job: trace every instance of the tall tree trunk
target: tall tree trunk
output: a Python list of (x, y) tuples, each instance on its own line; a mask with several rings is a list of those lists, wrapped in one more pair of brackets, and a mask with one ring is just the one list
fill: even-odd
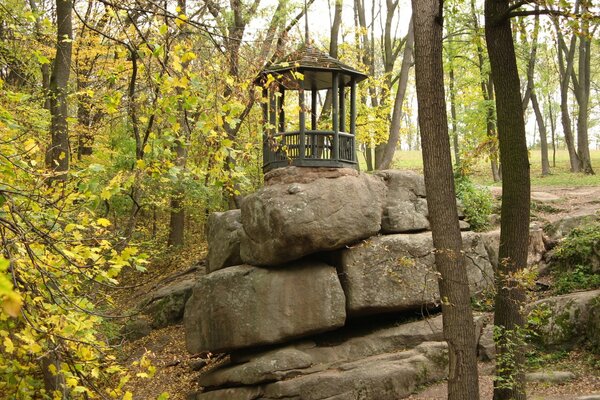
[[(557, 50), (560, 79), (560, 89), (561, 101), (560, 105), (561, 113), (561, 120), (564, 138), (568, 151), (571, 168), (571, 172), (580, 172), (580, 166), (579, 159), (576, 151), (569, 108), (568, 104), (569, 100), (569, 83), (573, 72), (575, 55), (575, 48), (577, 37), (574, 33), (569, 48), (567, 49), (558, 19), (553, 18), (557, 36)], [(575, 6), (575, 12), (579, 11), (579, 0), (577, 0)]]
[(486, 72), (484, 50), (480, 39), (481, 29), (476, 8), (475, 0), (471, 0), (470, 6), (473, 17), (473, 25), (475, 33), (477, 57), (477, 64), (480, 75), (480, 85), (483, 98), (486, 105), (486, 130), (489, 143), (490, 166), (494, 182), (499, 182), (501, 179), (501, 172), (498, 163), (498, 152), (496, 126), (494, 103), (494, 90), (490, 72)]
[(539, 105), (536, 93), (532, 91), (530, 96), (531, 96), (532, 107), (534, 111), (536, 117), (537, 125), (539, 129), (540, 139), (541, 162), (542, 172), (542, 176), (550, 175), (550, 168), (548, 152), (547, 132), (543, 114)]
[(71, 15), (73, 4), (71, 0), (56, 0), (57, 32), (56, 54), (53, 65), (49, 87), (51, 122), (51, 144), (46, 153), (46, 167), (57, 174), (51, 179), (66, 180), (70, 162), (70, 151), (67, 120), (68, 110), (67, 94), (71, 63), (73, 33)]
[(451, 121), (451, 126), (454, 155), (455, 163), (455, 169), (460, 172), (461, 161), (460, 156), (459, 140), (457, 128), (456, 98), (455, 87), (456, 80), (455, 77), (453, 64), (453, 60), (451, 58), (449, 61), (449, 86)]
[[(371, 40), (369, 37), (369, 29), (367, 24), (366, 15), (365, 4), (364, 0), (354, 0), (354, 8), (356, 20), (360, 29), (359, 41), (361, 45), (362, 63), (368, 67), (370, 76), (374, 76), (375, 70), (372, 45)], [(372, 143), (367, 143), (366, 150), (367, 169), (372, 170), (378, 166), (378, 153), (380, 155), (377, 150), (372, 148)], [(369, 87), (369, 97), (363, 97), (363, 102), (366, 103), (370, 98), (371, 107), (376, 107), (379, 105), (376, 91), (374, 87)], [(368, 26), (372, 27), (374, 21)], [(373, 158), (373, 150), (374, 150), (375, 156)], [(376, 2), (372, 2), (373, 6)]]
[[(527, 71), (527, 88), (522, 103), (524, 112), (526, 111), (528, 104), (531, 101), (540, 135), (542, 176), (550, 175), (550, 168), (548, 160), (548, 156), (547, 133), (544, 118), (537, 98), (535, 84), (535, 67), (537, 60), (538, 34), (539, 32), (539, 15), (535, 15), (534, 27), (531, 33), (531, 48)], [(526, 39), (528, 33), (525, 29), (524, 25), (520, 25)], [(539, 6), (536, 6), (536, 11), (539, 10)], [(535, 135), (534, 137), (534, 145), (535, 143)]]
[[(185, 197), (185, 191), (180, 183), (171, 193), (170, 204), (169, 233), (167, 246), (183, 246), (185, 237), (185, 209), (184, 205)], [(178, 99), (178, 107), (180, 131), (177, 134), (175, 145), (175, 165), (180, 168), (182, 173), (186, 166), (188, 153), (187, 148), (191, 134), (191, 131), (188, 120), (188, 116), (184, 104), (184, 98)], [(178, 0), (177, 3), (181, 14), (186, 14), (186, 0)], [(188, 71), (189, 61), (182, 62), (182, 74), (186, 77)], [(179, 35), (184, 41), (187, 36), (188, 31), (184, 25)], [(177, 91), (180, 98), (183, 94), (183, 90), (179, 87)]]
[(402, 109), (408, 84), (409, 71), (413, 61), (414, 41), (414, 32), (413, 23), (411, 18), (406, 40), (402, 63), (399, 77), (398, 86), (394, 102), (389, 138), (384, 150), (381, 163), (377, 169), (390, 169), (400, 137), (400, 129), (402, 117)]
[(444, 92), (442, 50), (442, 4), (440, 0), (413, 0), (415, 47), (415, 68), (418, 108), (418, 117), (421, 134), (425, 180), (427, 191), (427, 201), (435, 251), (435, 264), (440, 275), (438, 281), (440, 295), (442, 299), (443, 325), (444, 336), (449, 346), (449, 362), (448, 399), (479, 399), (479, 392), (475, 334), (468, 282), (462, 249), (462, 243), (457, 212)]
[[(578, 71), (579, 85), (573, 85), (578, 92), (576, 97), (578, 102), (579, 110), (577, 121), (577, 154), (579, 159), (581, 172), (588, 174), (594, 174), (591, 162), (589, 147), (588, 129), (589, 111), (589, 102), (591, 82), (590, 78), (591, 56), (590, 21), (586, 18), (582, 18), (581, 25), (581, 31), (579, 41)], [(590, 0), (582, 3), (582, 14), (587, 13), (592, 2)]]
[(485, 0), (486, 39), (496, 97), (497, 122), (503, 179), (502, 186), (501, 227), (499, 255), (499, 263), (496, 273), (496, 290), (494, 322), (499, 334), (496, 344), (497, 364), (496, 372), (497, 378), (494, 384), (494, 400), (521, 400), (526, 398), (523, 366), (524, 354), (521, 341), (523, 332), (524, 320), (521, 310), (525, 302), (525, 290), (514, 276), (526, 266), (529, 234), (530, 188), (529, 163), (519, 78), (510, 21), (507, 17), (509, 10), (509, 0)]
[(552, 167), (556, 167), (556, 141), (555, 136), (556, 134), (555, 117), (552, 106), (552, 100), (550, 94), (548, 94), (547, 97), (548, 110), (550, 122), (551, 131), (552, 149), (553, 153), (552, 158)]

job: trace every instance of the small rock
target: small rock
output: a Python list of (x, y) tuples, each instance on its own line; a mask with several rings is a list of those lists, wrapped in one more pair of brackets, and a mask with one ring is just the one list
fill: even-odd
[(594, 394), (590, 395), (586, 395), (578, 397), (574, 400), (600, 400), (600, 394)]
[(576, 376), (573, 372), (567, 371), (549, 371), (547, 372), (540, 372), (530, 373), (526, 374), (526, 380), (530, 382), (555, 383), (564, 383), (572, 380), (576, 378)]

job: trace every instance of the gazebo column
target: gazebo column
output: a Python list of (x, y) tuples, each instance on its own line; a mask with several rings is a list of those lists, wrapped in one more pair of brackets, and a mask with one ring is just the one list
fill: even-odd
[(317, 128), (317, 97), (318, 91), (315, 86), (311, 90), (311, 130), (316, 130)]
[(356, 90), (357, 86), (356, 82), (356, 78), (352, 75), (350, 85), (350, 132), (349, 132), (352, 136), (351, 140), (352, 146), (352, 161), (356, 161), (356, 151), (355, 147), (356, 137), (355, 138), (356, 130), (356, 118), (357, 114), (356, 109)]
[[(269, 91), (269, 142), (275, 141), (276, 131), (276, 120), (277, 114), (276, 105), (277, 107), (276, 100), (274, 90), (272, 87)], [(276, 161), (277, 157), (279, 143), (274, 142), (277, 146), (273, 148), (272, 155), (273, 160), (271, 161)]]
[(269, 109), (268, 111), (269, 106), (266, 100), (268, 99), (268, 90), (264, 87), (262, 91), (262, 96), (264, 100), (261, 105), (262, 107), (262, 113), (263, 125), (262, 123), (263, 130), (262, 134), (263, 140), (263, 166), (270, 162), (269, 157), (270, 151), (269, 146), (268, 129), (266, 129), (269, 118)]
[(300, 87), (298, 94), (299, 98), (299, 132), (300, 130), (299, 137), (299, 157), (302, 161), (305, 157), (306, 151), (306, 142), (305, 137), (306, 125), (305, 100), (304, 96), (305, 92), (303, 87)]
[(339, 93), (339, 125), (339, 130), (342, 132), (346, 132), (346, 121), (345, 98), (345, 87), (343, 82), (340, 82)]
[(339, 95), (338, 93), (339, 89), (338, 72), (332, 72), (332, 81), (333, 85), (332, 90), (332, 119), (334, 135), (333, 136), (333, 146), (332, 153), (330, 159), (337, 161), (339, 158)]
[(279, 117), (278, 130), (281, 134), (285, 132), (285, 112), (284, 108), (285, 100), (285, 90), (282, 84), (279, 87), (280, 97), (279, 95), (278, 105)]
[[(314, 85), (311, 89), (311, 130), (316, 132), (317, 128), (317, 98), (318, 90)], [(310, 156), (312, 158), (320, 158), (320, 155), (317, 155), (317, 142), (322, 141), (320, 137), (314, 132), (311, 133), (312, 136), (310, 141), (310, 145), (311, 149)]]

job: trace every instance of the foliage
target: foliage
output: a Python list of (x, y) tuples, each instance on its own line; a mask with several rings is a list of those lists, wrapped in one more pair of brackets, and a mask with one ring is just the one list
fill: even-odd
[(574, 228), (560, 243), (554, 252), (553, 259), (563, 267), (567, 268), (571, 266), (579, 266), (583, 264), (591, 264), (594, 258), (598, 258), (600, 249), (600, 223), (594, 222), (580, 227)]
[[(493, 335), (497, 347), (502, 346), (502, 351), (496, 353), (496, 373), (494, 377), (495, 381), (495, 387), (506, 389), (511, 389), (519, 386), (519, 375), (524, 373), (524, 366), (520, 361), (521, 356), (520, 351), (524, 346), (527, 334), (526, 328), (518, 326), (513, 329), (505, 329), (501, 326), (495, 325)], [(507, 374), (502, 372), (510, 372)]]
[(489, 190), (477, 186), (466, 176), (458, 174), (455, 178), (457, 196), (462, 203), (464, 210), (466, 221), (470, 224), (472, 229), (476, 231), (485, 230), (489, 224), (489, 217), (493, 210), (494, 204), (492, 195)]
[(554, 272), (554, 289), (557, 294), (564, 294), (579, 290), (587, 290), (600, 288), (600, 273), (593, 272), (589, 265), (585, 266), (581, 265), (576, 265), (573, 270), (559, 271)]

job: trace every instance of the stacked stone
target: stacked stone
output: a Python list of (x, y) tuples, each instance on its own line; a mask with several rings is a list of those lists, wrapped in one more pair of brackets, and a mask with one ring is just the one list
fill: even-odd
[[(422, 176), (409, 171), (382, 171), (374, 175), (361, 174), (351, 169), (314, 169), (290, 167), (273, 171), (265, 176), (265, 187), (244, 199), (241, 209), (212, 214), (209, 219), (208, 241), (209, 247), (207, 275), (200, 280), (186, 306), (184, 320), (188, 350), (193, 353), (210, 352), (231, 352), (235, 355), (259, 346), (288, 343), (340, 328), (354, 319), (366, 316), (421, 309), (439, 301), (431, 233), (429, 227), (425, 188)], [(272, 370), (260, 379), (231, 382), (221, 381), (214, 376), (234, 376), (236, 365), (204, 376), (204, 384), (211, 387), (211, 391), (197, 394), (196, 399), (234, 399), (283, 398), (346, 399), (322, 390), (313, 397), (300, 395), (317, 373), (321, 382), (336, 381), (339, 387), (346, 385), (348, 398), (356, 398), (361, 389), (347, 383), (350, 376), (344, 373), (331, 376), (331, 360), (315, 360), (315, 354), (294, 347), (292, 358), (287, 352), (284, 360), (296, 359), (289, 368), (297, 378), (280, 382), (265, 385), (265, 381), (278, 381), (274, 370), (281, 371), (283, 361), (271, 360)], [(413, 385), (442, 377), (445, 369), (431, 360), (431, 346), (439, 350), (446, 346), (425, 342), (419, 351), (402, 355), (395, 354), (402, 348), (375, 350), (367, 345), (363, 356), (380, 359), (385, 353), (394, 360), (392, 370), (403, 368), (417, 377), (422, 369), (429, 371), (423, 379), (412, 379), (410, 385), (379, 384), (389, 388), (365, 398), (398, 398), (409, 393)], [(482, 238), (474, 232), (463, 232), (463, 245), (471, 290), (475, 293), (493, 285), (493, 271)], [(353, 363), (356, 359), (345, 353), (342, 359), (334, 357), (337, 363), (355, 374), (363, 370)], [(238, 386), (225, 390), (221, 386)]]

